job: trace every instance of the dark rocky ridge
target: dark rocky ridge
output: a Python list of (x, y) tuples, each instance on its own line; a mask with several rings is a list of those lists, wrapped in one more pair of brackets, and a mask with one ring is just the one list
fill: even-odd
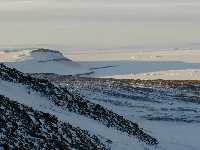
[(153, 87), (162, 87), (171, 88), (188, 89), (195, 91), (200, 91), (200, 80), (164, 80), (160, 79), (154, 80), (145, 80), (135, 79), (137, 80), (131, 79), (122, 79), (104, 78), (96, 78), (80, 77), (65, 75), (59, 75), (48, 73), (35, 73), (37, 74), (32, 74), (32, 76), (37, 77), (43, 78), (47, 78), (52, 81), (57, 81), (59, 82), (66, 81), (66, 79), (68, 79), (75, 82), (93, 82), (97, 83), (98, 81), (101, 85), (102, 83), (104, 84), (107, 82), (111, 82), (116, 86), (122, 85), (122, 87), (128, 87), (132, 86), (137, 87), (135, 86)]
[[(79, 90), (82, 89), (90, 89), (99, 91), (101, 88), (106, 89), (117, 89), (118, 92), (116, 93), (113, 91), (107, 94), (119, 94), (119, 91), (125, 91), (129, 92), (134, 91), (147, 91), (143, 94), (147, 94), (151, 92), (156, 92), (154, 91), (158, 90), (162, 91), (164, 89), (172, 92), (173, 90), (175, 98), (181, 101), (196, 103), (200, 103), (200, 81), (190, 80), (148, 80), (120, 79), (111, 79), (79, 77), (50, 74), (34, 74), (31, 76), (48, 79), (48, 80), (59, 84), (60, 83), (65, 83), (69, 85), (70, 89), (72, 89), (76, 86)], [(189, 93), (190, 95), (187, 94)]]
[(181, 81), (159, 80), (119, 80), (111, 79), (91, 78), (81, 77), (67, 76), (63, 76), (52, 74), (35, 74), (31, 76), (47, 79), (56, 85), (70, 89), (70, 92), (74, 94), (78, 94), (82, 97), (96, 103), (103, 105), (116, 112), (121, 112), (120, 108), (123, 108), (128, 111), (126, 117), (133, 121), (138, 118), (143, 120), (158, 121), (174, 122), (189, 123), (200, 123), (199, 114), (200, 116), (200, 111), (199, 107), (200, 101), (200, 81)]
[(25, 85), (29, 88), (40, 93), (41, 94), (48, 97), (51, 100), (57, 105), (69, 110), (70, 111), (80, 114), (98, 121), (107, 126), (107, 127), (111, 127), (134, 136), (136, 136), (139, 140), (151, 145), (157, 145), (158, 143), (157, 139), (154, 138), (147, 134), (141, 129), (139, 127), (137, 124), (124, 118), (124, 117), (117, 114), (105, 108), (98, 104), (93, 103), (87, 100), (85, 100), (79, 96), (74, 95), (69, 92), (67, 88), (56, 87), (56, 86), (47, 80), (31, 77), (30, 75), (26, 75), (20, 72), (15, 69), (7, 68), (4, 64), (0, 64), (0, 78), (7, 81), (18, 83)]
[(88, 131), (82, 130), (79, 128), (73, 127), (72, 125), (58, 121), (56, 117), (42, 112), (36, 111), (31, 108), (10, 100), (0, 94), (0, 150), (2, 146), (5, 150), (8, 149), (28, 149), (26, 150), (34, 149), (93, 149), (106, 150), (111, 148), (104, 145), (97, 136), (88, 134)]

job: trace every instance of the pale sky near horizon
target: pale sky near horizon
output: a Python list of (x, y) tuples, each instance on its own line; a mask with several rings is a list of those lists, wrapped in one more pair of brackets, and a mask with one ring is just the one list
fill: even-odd
[(0, 0), (0, 47), (13, 47), (21, 46), (30, 47), (46, 45), (50, 47), (60, 47), (68, 49), (112, 49), (133, 49), (142, 48), (146, 49), (150, 48), (169, 48), (184, 47), (188, 48), (193, 47), (200, 47), (200, 1), (194, 0), (41, 0)]

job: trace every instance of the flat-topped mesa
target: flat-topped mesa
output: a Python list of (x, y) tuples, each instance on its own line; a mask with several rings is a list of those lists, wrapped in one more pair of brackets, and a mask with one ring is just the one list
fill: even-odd
[(36, 60), (41, 62), (54, 61), (71, 61), (72, 63), (72, 60), (67, 58), (59, 51), (49, 49), (45, 49), (41, 48), (36, 50), (31, 51), (31, 57)]
[[(7, 57), (5, 60), (3, 59), (2, 63), (4, 63), (8, 66), (12, 68), (17, 68), (15, 69), (19, 70), (24, 73), (51, 73), (63, 75), (78, 75), (87, 74), (92, 72), (88, 67), (70, 59), (66, 57), (65, 56), (62, 52), (54, 50), (48, 49), (44, 49), (40, 48), (42, 49), (32, 49), (22, 50), (18, 52), (9, 52), (9, 54), (3, 54)], [(0, 58), (1, 60), (1, 55)]]
[(157, 139), (154, 138), (147, 134), (141, 129), (139, 127), (137, 124), (124, 118), (124, 117), (117, 114), (109, 110), (98, 104), (93, 103), (78, 96), (70, 93), (67, 88), (63, 88), (57, 87), (47, 80), (43, 79), (34, 78), (29, 75), (26, 75), (14, 69), (9, 68), (2, 64), (0, 66), (0, 78), (4, 80), (11, 81), (22, 84), (28, 87), (28, 88), (38, 92), (43, 95), (47, 97), (57, 105), (72, 112), (74, 112), (84, 116), (95, 120), (105, 125), (105, 126), (114, 128), (120, 131), (125, 132), (130, 135), (132, 135), (136, 137), (141, 141), (145, 142), (146, 144), (153, 145), (157, 145), (158, 143)]
[(39, 49), (33, 50), (32, 53), (41, 52), (46, 52), (57, 53), (61, 53), (59, 51), (50, 49), (40, 48)]

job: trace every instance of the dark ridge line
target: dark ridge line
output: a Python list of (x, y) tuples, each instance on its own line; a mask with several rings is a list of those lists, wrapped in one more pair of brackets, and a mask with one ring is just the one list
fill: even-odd
[(60, 58), (56, 59), (43, 60), (37, 61), (40, 63), (50, 62), (54, 61), (57, 62), (62, 61), (73, 62), (73, 61), (67, 58)]
[[(200, 87), (200, 80), (166, 80), (160, 79), (150, 80), (134, 79), (123, 79), (107, 78), (101, 78), (95, 77), (89, 78), (91, 77), (87, 77), (81, 76), (83, 77), (78, 77), (78, 81), (79, 80), (83, 79), (81, 80), (95, 81), (102, 80), (100, 81), (105, 81), (112, 80), (114, 83), (115, 81), (118, 82), (131, 83), (135, 85), (153, 86), (165, 86), (174, 88), (178, 87), (182, 87), (183, 85), (188, 86), (195, 87), (195, 85), (199, 85), (199, 89)], [(61, 78), (71, 77), (69, 76), (70, 75), (60, 75), (52, 73), (51, 75), (57, 75)], [(38, 74), (45, 75), (49, 75), (51, 74), (45, 73), (40, 73)], [(76, 76), (73, 76), (72, 78), (76, 79)]]
[(48, 49), (42, 48), (38, 48), (35, 50), (31, 51), (31, 53), (43, 52), (47, 52), (56, 53), (62, 54), (62, 53), (56, 50)]
[(83, 73), (72, 75), (71, 76), (79, 77), (87, 75), (91, 75), (95, 73), (94, 71), (90, 71), (90, 72)]
[(139, 140), (140, 141), (144, 142), (147, 144), (152, 145), (156, 145), (159, 143), (158, 140), (147, 134), (141, 129), (139, 128), (138, 124), (134, 123), (131, 121), (124, 118), (124, 117), (117, 114), (109, 110), (98, 104), (93, 103), (87, 100), (85, 100), (81, 97), (70, 93), (67, 88), (59, 88), (55, 86), (50, 82), (48, 80), (42, 79), (34, 78), (29, 75), (25, 75), (21, 72), (17, 71), (14, 67), (13, 69), (7, 67), (3, 64), (0, 64), (0, 78), (12, 82), (19, 83), (23, 84), (27, 86), (31, 89), (40, 93), (45, 96), (49, 97), (50, 101), (51, 100), (57, 105), (67, 109), (72, 112), (74, 112), (87, 117), (98, 121), (108, 127), (112, 127), (120, 131), (128, 133), (130, 135), (136, 136)]
[(117, 67), (121, 65), (111, 65), (109, 66), (97, 67), (93, 67), (89, 69), (91, 70), (96, 70), (103, 69)]
[[(120, 89), (123, 89), (123, 87), (126, 87), (126, 90), (131, 90), (141, 89), (143, 88), (145, 90), (157, 90), (166, 89), (176, 91), (177, 100), (186, 101), (184, 102), (200, 103), (200, 81), (186, 81), (178, 80), (180, 81), (166, 80), (136, 80), (132, 79), (128, 80), (115, 79), (111, 79), (91, 78), (85, 78), (83, 77), (77, 78), (73, 76), (69, 77), (68, 77), (71, 81), (78, 82), (88, 83), (89, 82), (94, 82), (98, 83), (99, 82), (105, 86), (107, 82), (113, 86), (114, 88), (117, 84), (117, 88), (120, 84)], [(57, 77), (54, 77), (50, 75), (46, 75), (44, 74), (45, 77), (53, 81), (54, 82), (56, 82), (56, 80), (61, 81), (59, 82), (66, 80), (66, 77), (58, 75)], [(191, 92), (195, 94), (197, 96), (189, 96), (191, 100), (187, 100), (188, 94), (187, 96), (187, 92)]]
[(190, 119), (190, 120), (185, 119), (184, 117), (182, 118), (174, 117), (162, 116), (158, 116), (144, 115), (146, 116), (142, 116), (142, 118), (152, 121), (164, 121), (169, 122), (169, 121), (174, 122), (178, 123), (176, 122), (185, 123), (200, 123), (200, 121)]

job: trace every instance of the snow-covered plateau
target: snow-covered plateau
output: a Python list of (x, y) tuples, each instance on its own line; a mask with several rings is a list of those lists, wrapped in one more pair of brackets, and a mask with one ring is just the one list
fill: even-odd
[(0, 51), (0, 62), (3, 62), (9, 66), (12, 67), (16, 68), (21, 71), (27, 73), (53, 73), (66, 75), (86, 74), (91, 72), (88, 68), (84, 68), (82, 65), (77, 62), (75, 62), (63, 56), (61, 52), (53, 50), (40, 48), (42, 49), (26, 49), (7, 51)]

